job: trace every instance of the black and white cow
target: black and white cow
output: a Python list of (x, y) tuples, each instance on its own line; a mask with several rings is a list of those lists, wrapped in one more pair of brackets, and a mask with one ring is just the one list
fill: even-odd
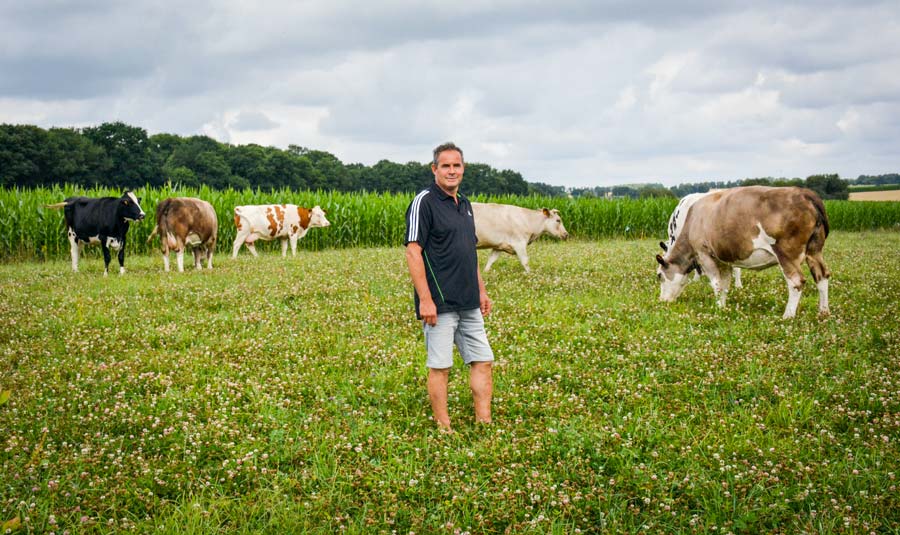
[[(660, 246), (665, 253), (669, 247), (673, 246), (685, 223), (688, 212), (693, 204), (704, 197), (721, 190), (714, 189), (707, 192), (689, 194), (682, 198), (669, 218), (667, 229), (668, 238), (667, 242), (660, 242)], [(742, 288), (741, 269), (733, 266), (732, 271), (735, 288)], [(694, 280), (697, 280), (700, 276), (699, 264), (694, 272)]]
[(123, 194), (121, 198), (111, 197), (96, 198), (80, 197), (69, 197), (62, 202), (46, 206), (53, 209), (64, 208), (64, 212), (70, 245), (73, 271), (77, 272), (79, 256), (85, 244), (101, 244), (105, 265), (104, 277), (108, 275), (108, 268), (111, 258), (110, 249), (117, 250), (121, 274), (125, 272), (124, 263), (126, 236), (130, 222), (143, 220), (145, 215), (135, 194), (129, 191)]

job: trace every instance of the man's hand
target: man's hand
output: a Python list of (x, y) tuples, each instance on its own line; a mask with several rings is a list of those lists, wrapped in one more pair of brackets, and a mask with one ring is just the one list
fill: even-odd
[(486, 292), (480, 292), (480, 309), (483, 316), (489, 315), (492, 309), (492, 302), (488, 296)]
[(419, 308), (419, 312), (422, 319), (425, 323), (431, 326), (435, 326), (437, 322), (437, 315), (436, 306), (433, 300), (429, 299), (420, 299)]

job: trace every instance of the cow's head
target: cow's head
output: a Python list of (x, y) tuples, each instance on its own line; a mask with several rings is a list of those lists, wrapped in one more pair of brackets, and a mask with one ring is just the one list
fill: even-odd
[(330, 222), (327, 220), (325, 211), (320, 208), (320, 206), (316, 205), (310, 211), (310, 218), (309, 227), (325, 227), (330, 226)]
[(144, 220), (145, 214), (140, 205), (140, 200), (132, 191), (126, 191), (119, 200), (120, 206), (119, 208), (121, 217), (126, 221), (130, 222)]
[(659, 265), (657, 269), (657, 277), (660, 283), (660, 301), (671, 302), (676, 300), (690, 280), (685, 269), (676, 264), (657, 254), (656, 259)]
[(542, 211), (545, 217), (543, 228), (543, 232), (564, 240), (568, 238), (568, 233), (565, 228), (557, 209), (551, 209), (543, 208)]

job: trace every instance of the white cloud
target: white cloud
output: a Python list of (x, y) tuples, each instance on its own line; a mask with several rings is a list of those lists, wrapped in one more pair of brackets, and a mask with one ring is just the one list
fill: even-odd
[(697, 0), (685, 4), (647, 0), (625, 3), (576, 1), (418, 2), (395, 0), (366, 5), (346, 0), (254, 4), (236, 0), (190, 2), (37, 1), (0, 3), (0, 121), (48, 126), (80, 126), (120, 120), (157, 132), (210, 135), (222, 141), (280, 146), (295, 144), (330, 151), (346, 162), (428, 161), (432, 146), (451, 138), (464, 147), (468, 159), (519, 171), (527, 180), (577, 186), (646, 181), (725, 180), (755, 176), (802, 176), (825, 171), (850, 176), (900, 170), (900, 40), (900, 7), (895, 2), (835, 0), (789, 4), (768, 0), (745, 4)]

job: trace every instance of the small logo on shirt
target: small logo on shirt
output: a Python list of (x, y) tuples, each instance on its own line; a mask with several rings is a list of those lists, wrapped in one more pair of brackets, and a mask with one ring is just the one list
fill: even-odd
[(473, 216), (472, 212), (470, 211), (472, 210), (468, 210), (468, 215)]

